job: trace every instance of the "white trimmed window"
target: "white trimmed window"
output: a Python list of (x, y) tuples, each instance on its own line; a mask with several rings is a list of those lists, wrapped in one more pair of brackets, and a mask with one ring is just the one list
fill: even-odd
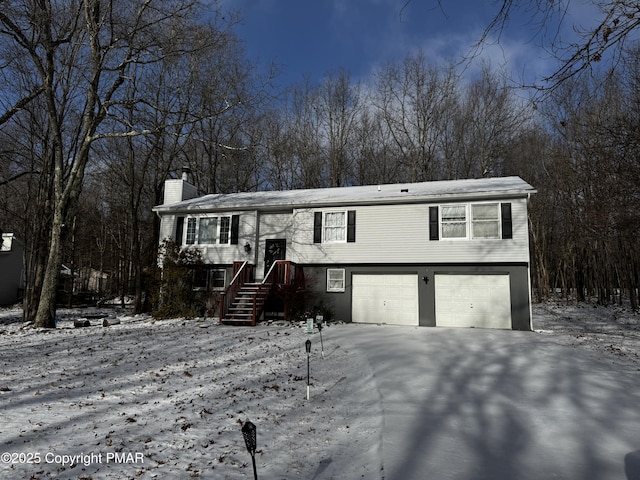
[(199, 219), (198, 240), (198, 244), (215, 244), (218, 226), (218, 217), (203, 217)]
[(226, 269), (211, 269), (209, 275), (209, 290), (224, 290), (225, 286), (226, 278)]
[(489, 203), (487, 204), (471, 204), (471, 211), (472, 238), (482, 238), (495, 239), (500, 238), (500, 212), (498, 203)]
[(430, 241), (447, 240), (459, 240), (472, 239), (476, 240), (493, 239), (513, 239), (513, 229), (512, 206), (510, 202), (488, 203), (455, 204), (451, 205), (429, 206), (429, 228), (428, 235)]
[(226, 244), (231, 243), (231, 217), (226, 216), (222, 217), (187, 217), (187, 226), (185, 234), (185, 245), (203, 245)]
[(323, 231), (323, 241), (328, 243), (335, 242), (346, 242), (346, 232), (347, 228), (346, 221), (346, 212), (342, 211), (340, 212), (324, 212)]
[(230, 217), (220, 217), (220, 227), (219, 244), (229, 244), (230, 240)]
[(195, 244), (196, 236), (196, 218), (192, 217), (187, 219), (187, 224), (185, 244), (187, 245), (191, 245)]
[(195, 268), (193, 272), (193, 280), (192, 282), (193, 290), (204, 291), (213, 291), (222, 290), (225, 288), (226, 274), (226, 269)]
[(347, 211), (320, 211), (314, 212), (313, 219), (313, 243), (352, 243), (356, 242), (356, 210), (349, 210)]
[(345, 269), (327, 269), (327, 292), (345, 292)]
[(445, 205), (441, 207), (441, 238), (446, 239), (467, 239), (467, 204), (457, 204), (455, 205)]

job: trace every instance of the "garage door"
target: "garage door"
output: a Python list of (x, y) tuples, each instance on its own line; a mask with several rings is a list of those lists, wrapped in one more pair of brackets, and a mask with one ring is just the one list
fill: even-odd
[(417, 275), (413, 274), (384, 275), (354, 274), (352, 278), (352, 321), (359, 323), (381, 323), (403, 325), (418, 325), (418, 282)]
[(511, 330), (511, 304), (509, 280), (509, 275), (472, 275), (439, 274), (435, 276), (435, 292), (436, 326), (457, 327), (502, 328)]

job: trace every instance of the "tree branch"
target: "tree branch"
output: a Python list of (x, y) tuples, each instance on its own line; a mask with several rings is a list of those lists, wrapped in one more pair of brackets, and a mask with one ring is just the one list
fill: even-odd
[(21, 110), (45, 90), (40, 85), (36, 90), (32, 92), (27, 96), (18, 101), (15, 105), (5, 112), (0, 118), (0, 126), (8, 121), (17, 113)]
[(31, 170), (33, 171), (24, 171), (17, 174), (9, 178), (4, 180), (0, 180), (0, 186), (5, 185), (22, 177), (27, 175), (38, 174), (42, 172), (38, 171), (35, 171)]

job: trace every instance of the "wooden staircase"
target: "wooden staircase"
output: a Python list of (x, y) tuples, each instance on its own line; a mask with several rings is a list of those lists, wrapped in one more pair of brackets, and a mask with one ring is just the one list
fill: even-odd
[(232, 325), (249, 325), (254, 326), (264, 310), (265, 303), (270, 294), (272, 285), (261, 283), (244, 283), (238, 290), (224, 318), (222, 318), (221, 323)]
[[(264, 311), (266, 301), (273, 292), (281, 292), (282, 286), (293, 286), (297, 288), (304, 288), (304, 277), (301, 267), (297, 267), (292, 261), (278, 260), (272, 266), (262, 282), (256, 283), (253, 279), (253, 266), (245, 262), (235, 262), (233, 279), (222, 296), (220, 306), (220, 320), (221, 324), (255, 326)], [(285, 303), (285, 317), (286, 315), (286, 301)]]

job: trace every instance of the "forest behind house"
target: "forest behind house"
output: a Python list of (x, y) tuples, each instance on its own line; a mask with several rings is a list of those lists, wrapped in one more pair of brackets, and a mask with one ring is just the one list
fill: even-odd
[[(20, 8), (25, 2), (12, 0), (0, 15), (1, 103), (0, 134), (0, 229), (14, 233), (25, 242), (25, 320), (51, 315), (40, 303), (48, 272), (67, 265), (79, 280), (61, 301), (77, 301), (83, 293), (93, 298), (132, 297), (139, 312), (158, 258), (158, 219), (150, 209), (162, 202), (164, 179), (179, 177), (183, 165), (191, 168), (191, 180), (202, 194), (379, 184), (518, 175), (537, 189), (529, 206), (533, 300), (546, 300), (552, 295), (607, 304), (628, 299), (637, 311), (640, 276), (640, 50), (629, 41), (614, 68), (604, 63), (567, 79), (540, 97), (515, 87), (502, 71), (486, 64), (473, 79), (458, 73), (455, 65), (434, 64), (420, 51), (380, 68), (366, 80), (353, 81), (348, 70), (329, 71), (317, 84), (305, 78), (292, 85), (279, 85), (277, 67), (249, 61), (233, 28), (238, 17), (211, 8), (204, 22), (195, 2), (128, 2), (125, 9), (92, 0), (64, 0), (41, 13)], [(79, 272), (97, 272), (101, 281), (89, 283), (90, 276)], [(162, 7), (149, 12), (141, 4), (156, 3)]]

